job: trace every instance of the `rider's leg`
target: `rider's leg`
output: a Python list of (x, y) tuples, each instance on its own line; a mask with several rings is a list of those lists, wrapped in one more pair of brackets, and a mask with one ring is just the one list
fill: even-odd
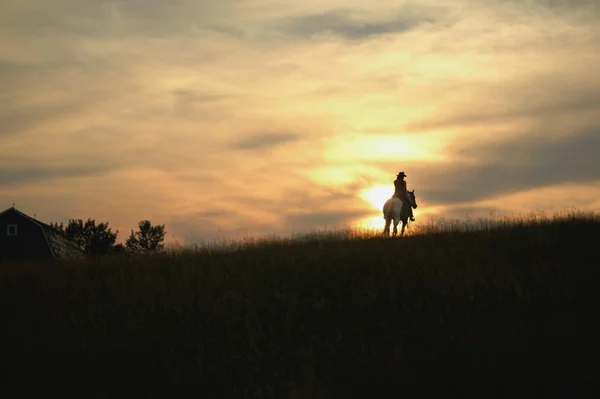
[(408, 194), (406, 194), (406, 199), (405, 203), (408, 207), (409, 218), (411, 221), (415, 221), (415, 219), (413, 213), (413, 209), (411, 205), (411, 202), (408, 196)]

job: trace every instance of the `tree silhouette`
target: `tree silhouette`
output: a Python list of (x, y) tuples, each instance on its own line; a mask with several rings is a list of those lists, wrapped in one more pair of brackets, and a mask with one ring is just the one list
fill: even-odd
[(60, 231), (77, 244), (86, 254), (93, 255), (101, 255), (110, 252), (117, 238), (118, 231), (113, 233), (107, 222), (96, 225), (95, 220), (89, 218), (84, 224), (83, 219), (70, 219), (66, 227), (63, 224), (51, 223), (50, 226)]
[(112, 247), (112, 252), (119, 253), (125, 252), (125, 246), (121, 243), (117, 244)]
[(162, 250), (164, 238), (166, 234), (164, 225), (152, 226), (150, 221), (144, 220), (138, 223), (139, 230), (134, 233), (133, 229), (125, 244), (130, 251), (141, 252)]

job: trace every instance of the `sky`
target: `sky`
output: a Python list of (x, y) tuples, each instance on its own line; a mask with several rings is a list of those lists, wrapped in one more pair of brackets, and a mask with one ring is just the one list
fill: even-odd
[(573, 208), (596, 210), (600, 208), (600, 8), (598, 0), (420, 0), (416, 1), (296, 0), (5, 0), (0, 5), (0, 208), (15, 207), (47, 223), (77, 218), (108, 222), (123, 241), (142, 219), (167, 226), (167, 242), (192, 243), (214, 239), (280, 234), (343, 226), (384, 227), (380, 207), (393, 192), (395, 174), (404, 170), (409, 190), (415, 190), (417, 223), (446, 218)]

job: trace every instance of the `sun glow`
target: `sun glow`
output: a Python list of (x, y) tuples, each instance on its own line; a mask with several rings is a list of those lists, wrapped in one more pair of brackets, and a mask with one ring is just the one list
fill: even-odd
[(361, 196), (374, 208), (378, 210), (382, 210), (385, 201), (391, 197), (393, 193), (393, 188), (388, 185), (379, 185), (370, 188), (364, 191)]
[(330, 143), (330, 147), (325, 154), (325, 159), (331, 161), (347, 160), (349, 158), (357, 160), (394, 160), (400, 158), (404, 160), (422, 160), (434, 161), (446, 159), (446, 154), (443, 152), (446, 140), (437, 132), (432, 133), (423, 133), (418, 136), (401, 135), (395, 137), (389, 134), (372, 134), (365, 136), (357, 136), (350, 139), (346, 137), (341, 138), (337, 138)]
[(358, 229), (371, 230), (379, 230), (383, 228), (385, 224), (385, 220), (383, 218), (381, 214), (368, 217), (356, 221), (356, 226)]

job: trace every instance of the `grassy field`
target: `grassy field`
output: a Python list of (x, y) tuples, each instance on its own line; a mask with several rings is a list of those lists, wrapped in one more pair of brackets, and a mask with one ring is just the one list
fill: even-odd
[(468, 394), (479, 397), (581, 397), (596, 390), (600, 319), (598, 315), (598, 284), (600, 273), (600, 217), (596, 214), (573, 213), (554, 217), (438, 224), (425, 227), (405, 238), (385, 239), (361, 231), (185, 248), (147, 256), (118, 255), (84, 263), (11, 264), (0, 267), (0, 356), (4, 392), (20, 389), (7, 397), (68, 395), (84, 398), (151, 397), (286, 398), (349, 398), (428, 397), (428, 393), (443, 392), (444, 397)]

